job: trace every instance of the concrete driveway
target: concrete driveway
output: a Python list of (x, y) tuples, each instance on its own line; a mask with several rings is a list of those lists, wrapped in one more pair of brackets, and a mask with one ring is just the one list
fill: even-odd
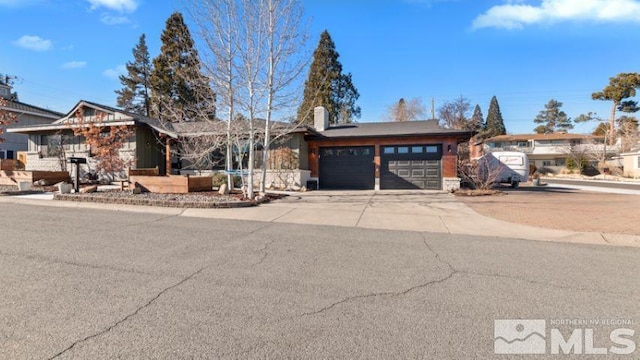
[(187, 216), (266, 221), (266, 222), (339, 226), (374, 229), (427, 232), (463, 235), (476, 235), (533, 240), (596, 244), (609, 244), (629, 246), (640, 246), (640, 236), (593, 231), (570, 231), (558, 229), (550, 229), (505, 221), (480, 214), (451, 194), (435, 191), (318, 191), (303, 193), (294, 193), (282, 199), (250, 209), (221, 209), (214, 211), (203, 209), (188, 209), (180, 215)]

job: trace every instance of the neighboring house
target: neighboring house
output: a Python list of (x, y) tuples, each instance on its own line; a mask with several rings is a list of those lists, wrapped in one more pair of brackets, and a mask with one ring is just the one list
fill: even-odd
[(308, 144), (308, 163), (312, 178), (318, 181), (320, 189), (427, 189), (451, 191), (460, 188), (460, 180), (457, 176), (457, 150), (458, 144), (469, 141), (475, 132), (441, 128), (435, 120), (421, 121), (374, 123), (359, 123), (329, 126), (328, 113), (322, 108), (315, 108), (314, 128), (305, 138)]
[(516, 151), (526, 153), (529, 159), (530, 164), (534, 165), (538, 168), (544, 168), (555, 172), (559, 171), (567, 166), (567, 159), (571, 158), (572, 153), (587, 153), (593, 157), (602, 154), (602, 158), (605, 152), (609, 155), (616, 154), (618, 147), (605, 145), (604, 141), (604, 137), (582, 134), (555, 133), (551, 134), (536, 134), (502, 135), (494, 137), (484, 140), (484, 152), (509, 151)]
[(133, 135), (120, 151), (120, 155), (123, 159), (131, 161), (133, 167), (142, 168), (152, 168), (158, 166), (161, 174), (165, 172), (165, 162), (164, 147), (166, 143), (166, 138), (171, 137), (160, 125), (157, 120), (134, 114), (106, 106), (86, 101), (80, 101), (73, 109), (50, 124), (18, 126), (8, 129), (9, 133), (28, 135), (27, 161), (26, 170), (51, 171), (69, 171), (73, 169), (66, 159), (70, 157), (81, 157), (88, 158), (88, 164), (83, 166), (82, 172), (92, 172), (96, 165), (91, 159), (92, 153), (83, 138), (74, 135), (72, 127), (77, 125), (77, 115), (80, 110), (85, 123), (95, 121), (99, 113), (103, 113), (101, 122), (105, 126), (118, 126), (123, 125), (132, 126), (135, 130)]
[(12, 96), (11, 87), (1, 82), (0, 83), (0, 95), (7, 100), (7, 106), (1, 109), (10, 112), (16, 115), (17, 122), (8, 126), (3, 136), (6, 142), (0, 143), (0, 159), (18, 159), (18, 152), (28, 151), (28, 138), (25, 134), (12, 133), (10, 129), (18, 127), (49, 124), (60, 118), (63, 114), (24, 103), (18, 101)]
[(630, 152), (626, 153), (622, 153), (621, 155), (623, 159), (623, 172), (624, 176), (629, 177), (636, 178), (640, 178), (640, 143), (639, 146)]

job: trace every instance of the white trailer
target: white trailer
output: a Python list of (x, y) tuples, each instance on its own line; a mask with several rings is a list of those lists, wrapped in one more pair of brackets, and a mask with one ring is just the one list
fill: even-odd
[(478, 160), (479, 164), (479, 174), (485, 181), (489, 181), (495, 183), (505, 183), (510, 184), (512, 188), (517, 188), (521, 182), (527, 182), (529, 175), (529, 161), (527, 155), (521, 152), (508, 152), (494, 152), (485, 155)]

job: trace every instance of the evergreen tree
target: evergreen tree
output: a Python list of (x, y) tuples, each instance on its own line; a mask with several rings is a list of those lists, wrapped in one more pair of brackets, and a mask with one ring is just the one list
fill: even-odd
[(503, 119), (498, 102), (496, 96), (493, 96), (491, 100), (486, 121), (486, 126), (485, 130), (482, 134), (484, 138), (488, 138), (500, 135), (506, 135), (506, 130)]
[(470, 120), (468, 125), (469, 129), (475, 131), (479, 132), (483, 130), (485, 127), (485, 123), (483, 114), (479, 105), (476, 105), (474, 109), (473, 114)]
[(360, 118), (361, 108), (355, 104), (360, 95), (352, 82), (352, 77), (350, 73), (342, 74), (342, 66), (338, 59), (339, 55), (335, 48), (335, 44), (326, 30), (321, 34), (319, 43), (314, 52), (314, 58), (310, 68), (303, 95), (303, 101), (298, 110), (298, 121), (304, 124), (313, 124), (313, 109), (318, 106), (323, 106), (328, 110), (331, 124), (352, 122), (354, 118)]
[(153, 61), (153, 70), (151, 74), (151, 87), (153, 91), (153, 101), (155, 108), (155, 115), (166, 120), (175, 122), (180, 121), (196, 121), (202, 119), (211, 119), (215, 117), (215, 111), (214, 107), (215, 95), (210, 87), (207, 77), (202, 74), (200, 60), (192, 38), (181, 13), (175, 12), (168, 19), (164, 30), (161, 36), (162, 45), (161, 52)]
[(545, 109), (540, 111), (536, 118), (534, 119), (534, 123), (541, 124), (533, 130), (539, 134), (547, 134), (554, 133), (558, 131), (564, 131), (572, 129), (574, 127), (570, 119), (565, 112), (560, 110), (563, 104), (563, 103), (552, 99), (545, 105)]
[(150, 76), (152, 68), (148, 48), (146, 44), (146, 35), (142, 34), (137, 45), (132, 50), (134, 60), (126, 63), (127, 75), (120, 75), (119, 78), (123, 88), (115, 91), (118, 95), (117, 100), (117, 105), (127, 111), (138, 114), (150, 116)]

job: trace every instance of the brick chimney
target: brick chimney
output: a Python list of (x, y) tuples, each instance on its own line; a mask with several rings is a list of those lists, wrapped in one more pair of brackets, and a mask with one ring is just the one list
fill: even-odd
[(314, 128), (318, 131), (325, 131), (329, 126), (329, 113), (324, 107), (320, 106), (314, 108)]

